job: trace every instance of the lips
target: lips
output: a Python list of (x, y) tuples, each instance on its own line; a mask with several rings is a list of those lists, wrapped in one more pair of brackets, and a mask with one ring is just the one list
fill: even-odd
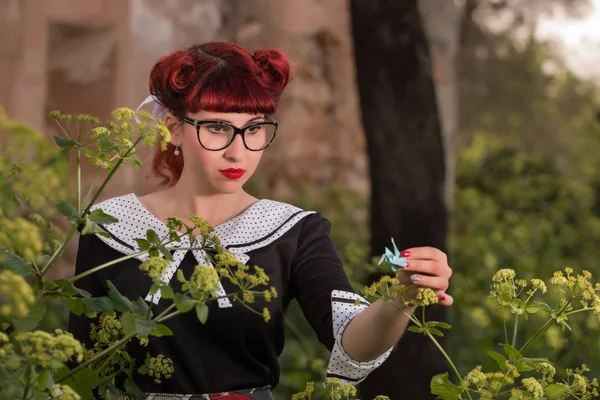
[(220, 171), (223, 175), (229, 179), (237, 179), (241, 178), (244, 174), (246, 170), (240, 169), (228, 168), (230, 169), (220, 170)]

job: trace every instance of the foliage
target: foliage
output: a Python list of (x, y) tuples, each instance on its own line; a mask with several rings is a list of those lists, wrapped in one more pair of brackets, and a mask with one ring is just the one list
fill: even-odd
[[(258, 295), (269, 301), (278, 294), (268, 287), (268, 276), (257, 266), (253, 271), (224, 249), (212, 229), (200, 217), (191, 217), (192, 226), (175, 217), (167, 220), (169, 233), (161, 238), (152, 230), (147, 230), (146, 237), (137, 239), (139, 252), (92, 268), (69, 279), (47, 280), (47, 276), (78, 228), (82, 235), (104, 233), (98, 225), (115, 223), (117, 219), (99, 210), (89, 211), (117, 169), (126, 162), (138, 167), (142, 164), (135, 154), (135, 146), (140, 143), (151, 145), (160, 138), (164, 147), (170, 138), (164, 124), (151, 122), (149, 115), (142, 114), (143, 119), (138, 125), (132, 125), (133, 111), (119, 108), (105, 127), (98, 126), (99, 120), (85, 115), (72, 116), (54, 112), (50, 114), (63, 132), (63, 136), (54, 136), (54, 142), (62, 151), (57, 152), (49, 141), (30, 127), (9, 121), (0, 115), (0, 128), (11, 137), (0, 157), (0, 173), (4, 179), (0, 183), (0, 292), (3, 296), (0, 311), (0, 397), (30, 399), (92, 399), (95, 391), (101, 398), (113, 399), (125, 395), (138, 400), (146, 397), (134, 383), (133, 374), (148, 374), (157, 381), (170, 378), (173, 371), (172, 361), (161, 355), (148, 354), (146, 360), (134, 360), (124, 346), (133, 339), (146, 344), (149, 336), (173, 335), (164, 322), (182, 313), (194, 311), (203, 324), (208, 316), (207, 302), (220, 298), (216, 295), (219, 279), (228, 279), (241, 290), (226, 295), (269, 321), (269, 309), (255, 310), (250, 305)], [(141, 299), (127, 299), (108, 281), (108, 296), (95, 298), (75, 285), (78, 280), (124, 260), (147, 253), (149, 258), (139, 266), (153, 281), (151, 293), (161, 292), (162, 298), (174, 300), (164, 311), (155, 316), (151, 304)], [(93, 348), (85, 348), (70, 333), (59, 330), (47, 332), (36, 328), (46, 313), (46, 299), (55, 299), (67, 304), (73, 314), (99, 318), (92, 328)], [(173, 256), (171, 252), (186, 235), (192, 250), (202, 250), (210, 265), (197, 265), (189, 278), (178, 271), (177, 278), (182, 284), (182, 291), (177, 293), (160, 279)], [(94, 182), (83, 200), (81, 190), (81, 157), (99, 168), (108, 170), (107, 178), (96, 188)], [(77, 201), (74, 205), (66, 197), (64, 174), (65, 157), (75, 152), (77, 164)], [(70, 229), (65, 238), (50, 218), (55, 215), (55, 209), (67, 219)], [(84, 125), (89, 131), (89, 140), (84, 141)], [(72, 120), (76, 126), (75, 133), (70, 130)], [(117, 377), (125, 384), (117, 385)]]

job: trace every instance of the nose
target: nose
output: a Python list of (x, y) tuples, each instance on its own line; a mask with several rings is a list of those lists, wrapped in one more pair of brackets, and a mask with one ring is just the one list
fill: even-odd
[(241, 161), (243, 158), (246, 151), (245, 144), (244, 146), (242, 135), (237, 134), (233, 141), (225, 150), (224, 156), (231, 161)]

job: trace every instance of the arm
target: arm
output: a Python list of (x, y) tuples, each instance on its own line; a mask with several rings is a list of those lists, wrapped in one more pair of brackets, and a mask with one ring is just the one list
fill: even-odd
[[(405, 331), (409, 323), (409, 317), (414, 311), (416, 307), (412, 306), (401, 311), (397, 309), (395, 305), (378, 300), (356, 316), (348, 325), (343, 333), (342, 344), (347, 354), (354, 359), (361, 361), (371, 360), (378, 357), (399, 340)], [(447, 264), (447, 258), (445, 254), (437, 249), (426, 247), (407, 249), (404, 253), (408, 260), (407, 269), (399, 271), (398, 276), (401, 283), (409, 286), (406, 300), (413, 298), (419, 287), (428, 287), (434, 290), (438, 296), (441, 304), (449, 306), (453, 303), (453, 298), (445, 293), (452, 271)], [(402, 301), (398, 299), (395, 304), (400, 305)]]

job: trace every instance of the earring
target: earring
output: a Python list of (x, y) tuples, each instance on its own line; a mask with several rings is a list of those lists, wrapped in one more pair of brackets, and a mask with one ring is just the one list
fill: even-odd
[(178, 146), (176, 146), (176, 148), (174, 152), (174, 155), (179, 156), (180, 154), (180, 147)]

